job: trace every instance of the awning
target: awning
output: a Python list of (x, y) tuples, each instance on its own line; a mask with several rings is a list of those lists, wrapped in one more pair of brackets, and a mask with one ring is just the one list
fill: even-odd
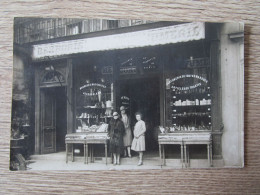
[(185, 42), (196, 40), (205, 39), (205, 23), (197, 22), (192, 23), (188, 23), (158, 28), (138, 31), (119, 34), (109, 35), (97, 37), (86, 38), (74, 40), (63, 41), (54, 43), (41, 44), (37, 45), (33, 45), (33, 50), (32, 57), (34, 60), (41, 59), (47, 57), (54, 57), (59, 56), (79, 53), (83, 53), (95, 51), (100, 51), (121, 49), (142, 47), (151, 46), (162, 45), (174, 43)]

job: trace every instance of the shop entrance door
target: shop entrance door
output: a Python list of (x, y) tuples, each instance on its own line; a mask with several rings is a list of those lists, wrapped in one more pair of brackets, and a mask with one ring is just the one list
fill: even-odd
[(120, 97), (125, 96), (129, 97), (130, 101), (130, 105), (128, 110), (131, 120), (131, 125), (133, 130), (135, 122), (136, 124), (135, 113), (138, 111), (143, 114), (143, 120), (145, 121), (147, 130), (145, 135), (146, 143), (146, 151), (158, 151), (158, 135), (157, 128), (160, 124), (160, 96), (159, 77), (153, 77), (151, 78), (132, 79), (124, 80), (120, 80)]
[(65, 87), (53, 87), (49, 88), (45, 88), (41, 89), (41, 109), (40, 107), (41, 113), (41, 153), (43, 154), (52, 153), (58, 151), (65, 150), (65, 140), (67, 119), (66, 112), (66, 104)]

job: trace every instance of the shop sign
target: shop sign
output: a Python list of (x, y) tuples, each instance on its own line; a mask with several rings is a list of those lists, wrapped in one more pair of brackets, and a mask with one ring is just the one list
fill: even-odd
[[(168, 89), (170, 88), (174, 90), (178, 90), (183, 91), (187, 90), (194, 89), (202, 85), (202, 84), (203, 83), (199, 82), (193, 85), (187, 86), (176, 86), (174, 82), (176, 82), (178, 80), (188, 78), (194, 78), (199, 80), (207, 84), (208, 82), (208, 80), (207, 79), (203, 77), (198, 75), (187, 74), (185, 75), (181, 75), (176, 77), (172, 79), (166, 79), (166, 88)], [(171, 88), (170, 86), (171, 83)]]
[(96, 37), (73, 40), (64, 41), (52, 43), (33, 45), (32, 52), (32, 57), (34, 60), (41, 59), (47, 57), (55, 57), (65, 55), (80, 53), (84, 53), (94, 51), (100, 51), (131, 48), (151, 46), (168, 44), (173, 43), (186, 42), (196, 40), (205, 39), (205, 23), (199, 22), (194, 22), (192, 23), (188, 23), (158, 28), (118, 34)]
[(121, 96), (120, 100), (121, 98), (121, 105), (125, 106), (128, 110), (130, 103), (130, 98), (126, 96)]
[(81, 90), (85, 88), (101, 88), (105, 89), (107, 87), (105, 85), (97, 83), (90, 83), (86, 84), (84, 86), (80, 87), (80, 91)]
[(137, 73), (137, 69), (136, 66), (129, 66), (127, 67), (120, 67), (120, 75), (135, 74)]
[(156, 70), (158, 68), (156, 64), (155, 65), (155, 61), (156, 57), (146, 58), (148, 57), (143, 57), (143, 70), (146, 72), (150, 72)]
[(210, 62), (209, 58), (194, 58), (196, 59), (192, 59), (186, 60), (186, 64), (188, 68), (198, 68), (205, 67), (209, 67)]
[(113, 72), (113, 67), (111, 66), (104, 66), (101, 71), (102, 74), (112, 74)]

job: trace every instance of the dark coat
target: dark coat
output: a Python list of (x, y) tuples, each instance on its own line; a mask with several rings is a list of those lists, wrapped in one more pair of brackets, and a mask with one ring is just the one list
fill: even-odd
[(116, 119), (116, 120), (112, 118), (110, 122), (109, 121), (108, 130), (108, 134), (110, 138), (110, 152), (113, 153), (121, 154), (122, 153), (124, 148), (123, 141), (123, 137), (125, 133), (125, 128), (123, 123), (120, 119)]

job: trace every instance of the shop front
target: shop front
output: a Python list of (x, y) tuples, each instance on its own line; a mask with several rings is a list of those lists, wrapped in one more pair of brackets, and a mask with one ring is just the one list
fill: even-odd
[(132, 130), (136, 122), (135, 117), (135, 112), (141, 112), (147, 128), (145, 136), (146, 142), (146, 152), (155, 157), (161, 157), (162, 165), (167, 165), (164, 159), (180, 159), (180, 163), (189, 166), (189, 159), (208, 159), (211, 167), (213, 158), (221, 158), (221, 117), (219, 89), (218, 54), (219, 44), (216, 33), (212, 33), (210, 24), (198, 23), (188, 23), (172, 26), (134, 31), (134, 28), (129, 28), (134, 32), (128, 32), (102, 36), (97, 35), (90, 38), (49, 43), (34, 46), (35, 82), (35, 152), (41, 154), (67, 150), (67, 154), (84, 156), (87, 163), (89, 155), (92, 161), (97, 157), (109, 156), (108, 146), (107, 127), (114, 111), (120, 112), (120, 107), (124, 106), (130, 118)]

